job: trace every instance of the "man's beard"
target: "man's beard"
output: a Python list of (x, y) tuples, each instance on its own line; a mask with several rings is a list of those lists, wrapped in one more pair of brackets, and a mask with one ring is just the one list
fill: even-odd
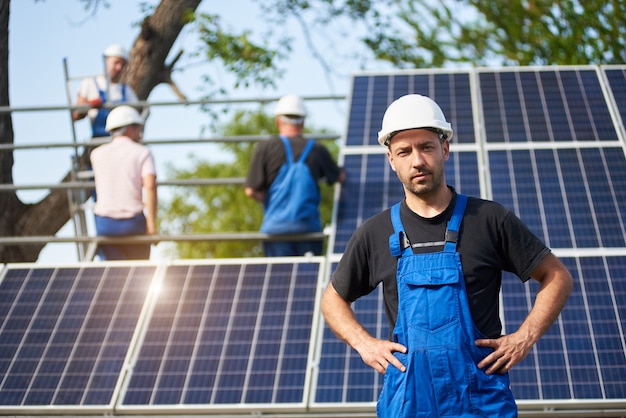
[(407, 181), (403, 181), (404, 186), (406, 190), (410, 192), (416, 196), (422, 196), (427, 195), (438, 189), (441, 186), (443, 177), (437, 171), (425, 170), (419, 170), (419, 172), (427, 175), (428, 181), (424, 183), (416, 183), (410, 179)]

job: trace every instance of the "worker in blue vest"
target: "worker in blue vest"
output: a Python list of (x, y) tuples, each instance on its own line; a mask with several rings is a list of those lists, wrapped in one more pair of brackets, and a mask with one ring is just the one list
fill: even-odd
[(91, 123), (93, 137), (108, 137), (109, 135), (105, 128), (106, 119), (111, 109), (104, 106), (106, 104), (134, 103), (138, 101), (136, 94), (130, 86), (122, 82), (122, 76), (128, 62), (128, 53), (120, 44), (113, 44), (104, 49), (105, 73), (94, 77), (87, 77), (83, 79), (79, 87), (76, 105), (87, 105), (91, 107), (88, 111), (76, 110), (72, 112), (72, 117), (75, 122), (88, 115)]
[[(344, 172), (336, 163), (326, 147), (322, 144), (302, 135), (306, 113), (303, 98), (293, 94), (287, 94), (279, 100), (275, 109), (275, 114), (279, 135), (268, 140), (259, 142), (254, 151), (245, 184), (245, 194), (263, 204), (264, 215), (261, 232), (273, 235), (292, 235), (321, 232), (322, 228), (319, 210), (320, 194), (318, 183), (324, 178), (328, 184), (344, 181)], [(319, 239), (274, 239), (263, 242), (264, 254), (269, 257), (280, 256), (299, 256), (307, 254), (320, 255), (323, 250), (323, 241)]]
[[(526, 357), (533, 346), (555, 321), (564, 306), (572, 289), (572, 278), (566, 267), (512, 212), (497, 203), (459, 194), (446, 182), (444, 166), (449, 156), (453, 130), (438, 105), (428, 97), (412, 93), (399, 98), (386, 109), (378, 137), (379, 143), (387, 148), (388, 162), (403, 185), (405, 196), (401, 202), (367, 220), (353, 234), (324, 294), (321, 305), (325, 319), (335, 334), (359, 353), (365, 363), (386, 376), (377, 407), (378, 417), (516, 417), (518, 410), (509, 386), (508, 371)], [(518, 329), (503, 336), (499, 313), (499, 293), (503, 270), (513, 272), (523, 281), (533, 279), (540, 283), (533, 308)], [(352, 302), (374, 290), (380, 283), (383, 287), (385, 308), (393, 332), (388, 340), (375, 338), (359, 322), (350, 306)]]

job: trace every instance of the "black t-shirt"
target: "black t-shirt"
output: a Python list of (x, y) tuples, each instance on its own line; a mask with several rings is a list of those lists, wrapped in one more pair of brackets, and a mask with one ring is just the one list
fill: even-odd
[[(503, 271), (510, 271), (526, 281), (540, 262), (550, 251), (519, 219), (515, 214), (498, 203), (470, 197), (466, 209), (459, 232), (457, 250), (460, 254), (472, 318), (480, 331), (489, 338), (498, 338), (501, 334), (501, 324), (499, 316), (499, 293)], [(383, 286), (385, 308), (391, 328), (395, 327), (398, 305), (396, 278), (397, 259), (391, 255), (389, 247), (389, 236), (394, 233), (389, 208), (364, 222), (354, 233), (331, 280), (339, 295), (350, 303), (371, 292), (382, 282)], [(444, 212), (432, 218), (424, 218), (411, 211), (403, 200), (400, 215), (407, 236), (414, 248), (414, 253), (442, 251), (446, 227), (452, 214), (457, 194)]]
[[(245, 184), (246, 186), (258, 191), (267, 191), (276, 177), (281, 167), (286, 161), (286, 155), (283, 143), (279, 137), (274, 137), (266, 141), (262, 141), (257, 144), (250, 165)], [(309, 155), (306, 161), (316, 182), (325, 178), (328, 184), (333, 184), (338, 180), (340, 173), (340, 169), (334, 161), (327, 148), (320, 143), (316, 142)], [(289, 138), (290, 143), (294, 160), (297, 161), (309, 139), (299, 136)]]

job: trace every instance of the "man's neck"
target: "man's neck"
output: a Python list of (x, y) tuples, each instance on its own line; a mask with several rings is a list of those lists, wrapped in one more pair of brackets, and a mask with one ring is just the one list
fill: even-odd
[(412, 193), (406, 193), (406, 202), (408, 207), (415, 213), (424, 218), (433, 218), (446, 210), (450, 203), (453, 197), (453, 191), (445, 185), (427, 194), (420, 195), (416, 195)]
[(294, 129), (283, 129), (280, 131), (280, 135), (291, 137), (300, 136), (302, 132), (301, 129), (297, 128), (292, 128)]

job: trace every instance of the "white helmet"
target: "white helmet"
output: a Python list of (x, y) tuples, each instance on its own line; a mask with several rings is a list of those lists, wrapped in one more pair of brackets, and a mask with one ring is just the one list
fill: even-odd
[(378, 142), (383, 146), (388, 146), (389, 141), (394, 134), (400, 131), (412, 129), (427, 128), (431, 128), (439, 131), (448, 140), (452, 139), (453, 133), (450, 123), (448, 123), (441, 109), (436, 102), (428, 97), (417, 94), (410, 94), (401, 97), (390, 104), (383, 117), (382, 127), (378, 134)]
[(104, 56), (107, 57), (119, 57), (127, 61), (128, 61), (128, 54), (126, 50), (121, 45), (117, 44), (113, 44), (109, 46), (104, 50)]
[(144, 120), (136, 109), (127, 105), (122, 105), (112, 109), (107, 117), (106, 122), (105, 130), (109, 132), (121, 128), (132, 125), (144, 125)]
[(282, 97), (278, 102), (274, 112), (276, 116), (285, 115), (304, 117), (306, 116), (306, 111), (304, 107), (304, 102), (302, 98), (293, 94), (289, 94)]

